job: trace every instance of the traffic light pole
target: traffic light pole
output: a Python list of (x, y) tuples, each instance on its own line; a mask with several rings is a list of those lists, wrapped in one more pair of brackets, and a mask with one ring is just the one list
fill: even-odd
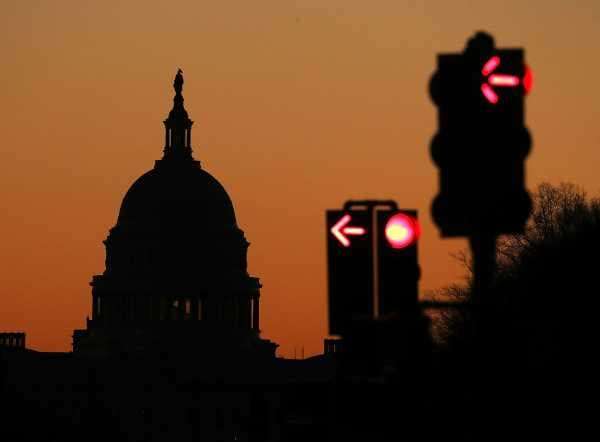
[[(398, 206), (395, 200), (348, 200), (344, 205), (344, 210), (350, 210), (358, 208), (365, 208), (373, 226), (375, 225), (374, 214), (377, 207), (385, 207), (394, 210), (398, 210)], [(379, 266), (377, 253), (373, 253), (373, 271), (372, 275), (373, 285), (373, 309), (374, 317), (378, 318), (380, 314), (379, 309), (379, 285), (377, 273)], [(376, 248), (377, 239), (375, 233), (372, 236), (372, 242), (373, 250), (377, 249)]]
[(473, 282), (471, 303), (476, 306), (481, 305), (484, 301), (484, 297), (491, 287), (496, 270), (496, 247), (497, 235), (490, 233), (475, 233), (469, 238), (472, 255), (473, 265)]

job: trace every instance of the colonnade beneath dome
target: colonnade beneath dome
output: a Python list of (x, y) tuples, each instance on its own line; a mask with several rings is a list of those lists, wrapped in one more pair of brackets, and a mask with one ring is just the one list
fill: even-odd
[(0, 347), (19, 348), (25, 348), (25, 333), (21, 332), (0, 332)]
[(259, 332), (260, 328), (260, 304), (258, 295), (200, 296), (148, 295), (135, 294), (117, 295), (106, 295), (94, 294), (93, 299), (92, 319), (97, 322), (108, 323), (139, 322), (157, 321), (164, 322), (190, 322), (197, 321), (217, 323), (234, 328), (250, 329)]

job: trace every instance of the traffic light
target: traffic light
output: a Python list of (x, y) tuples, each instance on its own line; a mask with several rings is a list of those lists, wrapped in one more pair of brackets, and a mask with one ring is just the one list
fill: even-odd
[(378, 280), (379, 297), (378, 302), (379, 315), (382, 316), (414, 309), (417, 305), (418, 299), (418, 282), (420, 278), (420, 269), (418, 263), (417, 245), (420, 234), (420, 229), (416, 210), (380, 210), (376, 212)]
[(432, 204), (432, 215), (443, 236), (470, 236), (476, 233), (506, 234), (522, 232), (531, 208), (530, 198), (525, 188), (525, 176), (524, 161), (530, 150), (531, 140), (524, 119), (524, 97), (532, 86), (532, 74), (525, 64), (523, 49), (497, 49), (491, 36), (479, 32), (468, 43), (463, 53), (438, 54), (438, 68), (430, 82), (430, 95), (438, 110), (438, 131), (431, 143), (431, 157), (439, 169), (439, 193)]
[(372, 318), (374, 309), (373, 292), (373, 268), (372, 213), (366, 210), (328, 210), (326, 216), (328, 268), (329, 334), (343, 334), (351, 328), (356, 320)]

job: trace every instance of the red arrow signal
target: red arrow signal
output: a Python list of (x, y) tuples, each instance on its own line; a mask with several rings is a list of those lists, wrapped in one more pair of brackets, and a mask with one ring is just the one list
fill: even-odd
[(483, 76), (487, 78), (487, 82), (481, 85), (481, 91), (485, 98), (492, 104), (497, 104), (499, 100), (499, 97), (492, 86), (501, 87), (517, 87), (521, 82), (520, 78), (514, 75), (502, 74), (491, 74), (497, 69), (501, 62), (500, 56), (493, 56), (485, 63), (481, 71)]
[(347, 236), (355, 235), (356, 236), (364, 235), (367, 230), (361, 227), (346, 226), (351, 221), (351, 217), (349, 214), (345, 214), (330, 230), (334, 237), (345, 247), (349, 247), (351, 243)]

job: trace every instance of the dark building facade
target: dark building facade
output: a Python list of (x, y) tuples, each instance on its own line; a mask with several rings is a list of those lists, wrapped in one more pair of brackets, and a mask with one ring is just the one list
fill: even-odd
[(184, 106), (182, 72), (178, 71), (174, 83), (175, 93), (173, 107), (164, 123), (165, 133), (163, 158), (155, 162), (154, 168), (135, 181), (124, 197), (116, 223), (104, 242), (106, 249), (106, 270), (92, 279), (92, 316), (85, 330), (75, 330), (73, 338), (73, 352), (92, 356), (153, 351), (165, 352), (194, 351), (212, 355), (235, 352), (274, 357), (276, 344), (259, 338), (260, 279), (248, 275), (246, 255), (249, 244), (237, 223), (232, 202), (222, 185), (193, 158), (191, 140), (192, 123)]

